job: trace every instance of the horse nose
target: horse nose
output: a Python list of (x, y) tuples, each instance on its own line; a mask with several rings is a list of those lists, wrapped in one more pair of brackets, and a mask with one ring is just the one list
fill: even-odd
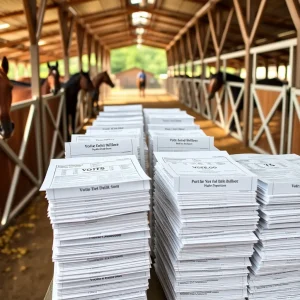
[(2, 126), (0, 128), (0, 135), (5, 139), (7, 139), (11, 137), (13, 133), (15, 126), (13, 122), (9, 121), (10, 122), (2, 122)]

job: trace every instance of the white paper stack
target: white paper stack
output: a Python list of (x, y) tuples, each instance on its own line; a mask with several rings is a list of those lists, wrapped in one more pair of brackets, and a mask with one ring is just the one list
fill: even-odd
[(252, 264), (248, 282), (248, 294), (249, 300), (255, 300), (270, 299), (274, 300), (281, 299), (300, 299), (300, 191), (300, 158), (295, 155), (274, 155), (245, 154), (241, 155), (233, 155), (233, 158), (258, 176), (258, 182), (257, 201), (260, 205), (259, 213), (260, 215), (259, 225), (256, 233), (260, 241), (255, 246), (255, 251), (251, 259)]
[(146, 292), (148, 285), (150, 263), (149, 254), (149, 230), (147, 214), (149, 207), (149, 179), (140, 166), (135, 156), (117, 156), (119, 157), (87, 158), (71, 158), (63, 160), (52, 160), (41, 190), (46, 190), (46, 196), (49, 202), (48, 212), (52, 225), (54, 234), (53, 251), (53, 259), (55, 266), (53, 284), (53, 299), (108, 300), (121, 300), (125, 299), (146, 300)]
[(141, 112), (143, 108), (142, 105), (138, 104), (134, 104), (136, 105), (108, 105), (103, 107), (104, 112), (119, 112), (124, 111), (128, 112), (133, 111), (139, 111)]
[(258, 217), (256, 199), (257, 177), (232, 159), (227, 153), (222, 151), (212, 152), (170, 153), (155, 153), (157, 161), (155, 169), (155, 180), (154, 205), (156, 238), (156, 255), (155, 268), (168, 300), (241, 300), (247, 296), (247, 284), (248, 268), (253, 250), (253, 246), (257, 239), (254, 233), (257, 225)]
[(85, 135), (72, 135), (72, 139), (71, 142), (82, 142), (91, 141), (91, 137), (94, 138), (112, 138), (110, 137), (125, 139), (138, 139), (139, 143), (138, 144), (138, 158), (144, 170), (147, 170), (146, 159), (148, 159), (148, 148), (145, 148), (145, 143), (146, 145), (144, 134), (141, 128), (130, 128), (124, 128), (123, 126), (110, 125), (102, 127), (93, 127), (95, 126), (88, 127)]
[(151, 111), (146, 114), (145, 113), (145, 118), (146, 132), (148, 132), (148, 125), (152, 124), (169, 125), (194, 125), (194, 117), (188, 114), (184, 111), (175, 112), (169, 111), (171, 112), (151, 112)]

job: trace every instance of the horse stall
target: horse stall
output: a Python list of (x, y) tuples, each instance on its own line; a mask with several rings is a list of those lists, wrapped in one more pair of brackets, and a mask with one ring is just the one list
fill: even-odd
[(289, 118), (288, 131), (287, 149), (287, 153), (295, 153), (300, 154), (300, 138), (299, 140), (300, 132), (300, 89), (298, 89), (292, 88), (290, 94)]
[[(288, 124), (287, 120), (289, 107), (288, 105), (293, 67), (294, 47), (297, 43), (296, 39), (293, 39), (285, 41), (257, 47), (251, 49), (251, 53), (253, 56), (253, 82), (251, 86), (250, 118), (249, 135), (249, 146), (254, 150), (260, 153), (282, 154), (286, 153), (288, 129)], [(258, 54), (264, 54), (276, 51), (282, 51), (288, 48), (288, 58), (290, 67), (289, 74), (290, 81), (286, 83), (282, 82), (282, 86), (275, 86), (274, 83), (275, 79), (255, 80), (256, 76), (257, 60)]]

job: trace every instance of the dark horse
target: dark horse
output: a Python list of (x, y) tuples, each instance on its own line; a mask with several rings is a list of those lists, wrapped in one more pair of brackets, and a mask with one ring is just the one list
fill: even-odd
[[(73, 134), (74, 133), (76, 128), (76, 112), (79, 90), (83, 90), (87, 92), (94, 92), (94, 87), (89, 75), (89, 73), (83, 72), (82, 71), (79, 73), (77, 73), (71, 76), (70, 78), (64, 85), (66, 101), (66, 111), (67, 127), (68, 131), (71, 124), (72, 130)], [(71, 122), (70, 124), (69, 117), (71, 117)]]
[[(211, 75), (210, 82), (208, 88), (208, 99), (211, 100), (214, 98), (216, 92), (220, 90), (226, 82), (226, 81), (237, 82), (244, 82), (244, 79), (238, 76), (228, 73), (223, 74), (225, 73), (219, 71), (218, 73), (214, 74)], [(271, 79), (265, 78), (267, 79), (258, 80), (257, 79), (256, 84), (266, 85), (277, 86), (282, 86), (286, 84), (288, 84), (287, 83), (277, 78), (273, 78)], [(241, 87), (231, 87), (232, 94), (234, 102), (236, 102), (240, 92)], [(243, 98), (242, 98), (236, 110), (238, 115), (240, 115), (241, 111), (243, 110), (244, 104)], [(232, 123), (231, 125), (231, 129), (234, 130), (236, 125)]]
[(7, 76), (9, 69), (9, 65), (8, 61), (6, 57), (4, 57), (1, 64), (0, 71), (0, 135), (3, 139), (7, 139), (10, 138), (13, 132), (14, 128), (14, 124), (11, 120), (10, 114), (10, 110), (12, 102), (12, 92), (13, 86)]
[(100, 92), (100, 88), (103, 82), (104, 83), (108, 84), (111, 87), (113, 88), (115, 86), (107, 72), (107, 70), (96, 75), (93, 79), (93, 84), (95, 89), (93, 94), (92, 97), (92, 106), (93, 108), (96, 107), (96, 111), (99, 111), (99, 107), (98, 103)]

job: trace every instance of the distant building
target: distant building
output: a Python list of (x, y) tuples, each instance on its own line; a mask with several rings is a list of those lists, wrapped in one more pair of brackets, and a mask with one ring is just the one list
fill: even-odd
[[(125, 89), (136, 88), (137, 86), (137, 74), (142, 70), (139, 68), (135, 67), (130, 69), (119, 72), (115, 74), (116, 82), (119, 87)], [(153, 73), (146, 71), (145, 71), (147, 79), (146, 82), (146, 88), (159, 88), (160, 86), (156, 78), (155, 78)]]

